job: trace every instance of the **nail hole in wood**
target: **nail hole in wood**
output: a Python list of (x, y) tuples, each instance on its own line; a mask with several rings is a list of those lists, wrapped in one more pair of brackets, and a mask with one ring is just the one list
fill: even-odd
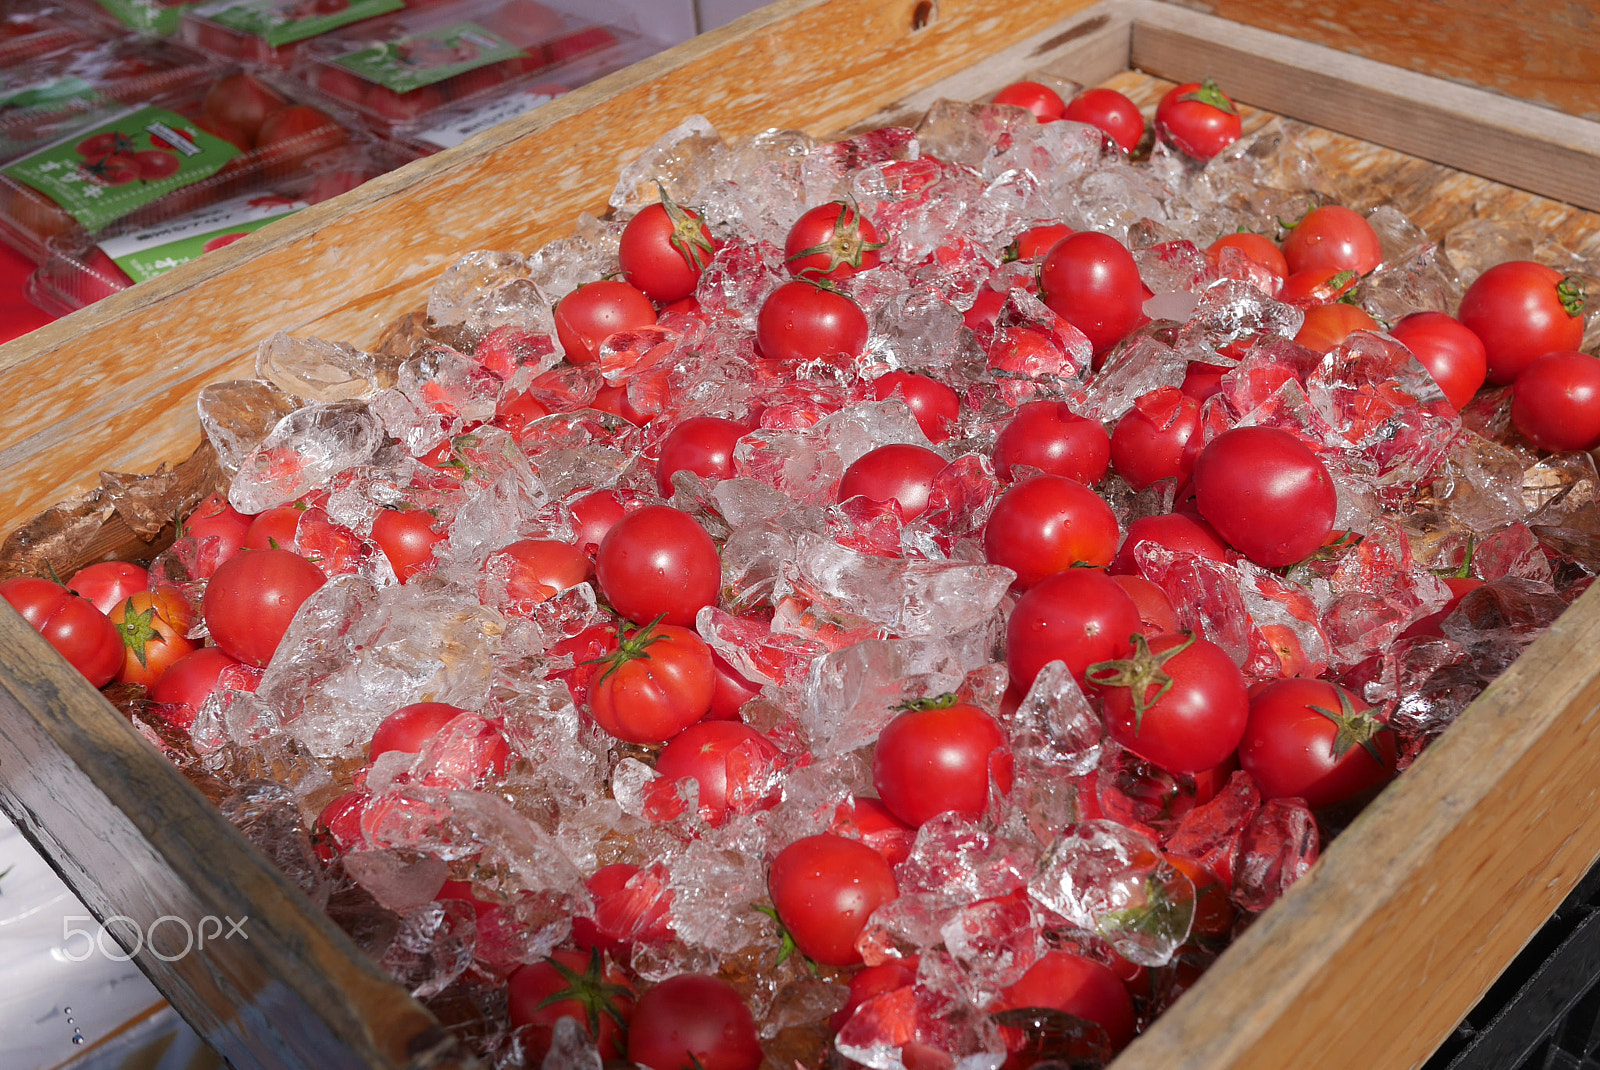
[(932, 0), (922, 0), (913, 8), (911, 27), (913, 31), (920, 31), (932, 24), (937, 19), (937, 3)]

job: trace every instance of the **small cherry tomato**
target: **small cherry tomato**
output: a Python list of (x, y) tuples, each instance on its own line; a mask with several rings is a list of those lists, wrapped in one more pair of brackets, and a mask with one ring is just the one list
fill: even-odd
[(710, 649), (692, 630), (667, 624), (651, 624), (618, 636), (615, 649), (602, 656), (600, 670), (588, 687), (590, 712), (598, 724), (611, 735), (630, 743), (652, 744), (665, 742), (702, 719), (709, 709), (714, 691), (714, 670)]
[(1111, 460), (1111, 442), (1102, 424), (1077, 415), (1062, 401), (1040, 400), (1019, 405), (996, 439), (993, 456), (996, 474), (1002, 481), (1012, 481), (1016, 466), (1032, 467), (1044, 473), (1072, 479), (1086, 485), (1096, 484), (1103, 478)]
[(1032, 113), (1037, 121), (1046, 122), (1062, 119), (1067, 106), (1058, 93), (1046, 85), (1032, 81), (1019, 81), (1003, 88), (993, 97), (993, 103), (1010, 105), (1023, 108)]
[(1092, 663), (1126, 657), (1133, 649), (1131, 637), (1142, 629), (1137, 605), (1115, 580), (1096, 569), (1070, 569), (1044, 578), (1019, 599), (1008, 622), (1006, 660), (1012, 684), (1021, 693), (1027, 693), (1039, 671), (1051, 661), (1061, 660), (1082, 686), (1086, 669)]
[(1244, 733), (1250, 705), (1245, 682), (1236, 664), (1220, 646), (1186, 632), (1159, 636), (1148, 641), (1141, 635), (1135, 637), (1132, 657), (1091, 664), (1086, 673), (1088, 681), (1100, 689), (1107, 731), (1118, 744), (1169, 772), (1191, 774), (1214, 768), (1235, 751)]
[(920, 515), (926, 510), (935, 477), (949, 465), (946, 459), (934, 451), (911, 444), (890, 444), (873, 449), (860, 457), (845, 470), (838, 486), (837, 499), (840, 503), (859, 496), (886, 510), (892, 501), (898, 506), (902, 518), (908, 521)]
[(1109, 349), (1143, 320), (1144, 288), (1135, 259), (1124, 245), (1111, 236), (1085, 230), (1060, 240), (1045, 256), (1039, 271), (1039, 282), (1045, 304), (1087, 336), (1097, 355)]
[(684, 420), (676, 425), (661, 442), (657, 461), (656, 476), (657, 487), (664, 498), (673, 494), (672, 473), (679, 471), (688, 471), (712, 481), (730, 478), (735, 474), (734, 448), (738, 441), (750, 429), (737, 421), (711, 416), (701, 416)]
[(612, 334), (654, 325), (657, 321), (656, 312), (648, 296), (636, 287), (619, 280), (602, 280), (581, 285), (559, 301), (554, 309), (557, 335), (567, 360), (573, 364), (586, 364), (598, 361), (600, 345)]
[(1210, 560), (1225, 563), (1228, 559), (1227, 548), (1212, 527), (1198, 516), (1187, 513), (1171, 513), (1139, 518), (1130, 522), (1122, 545), (1107, 571), (1114, 574), (1131, 574), (1139, 572), (1135, 551), (1141, 545), (1150, 542), (1170, 550), (1191, 552)]
[(0, 595), (53, 647), (97, 688), (110, 683), (124, 663), (124, 646), (117, 630), (110, 620), (87, 599), (52, 581), (30, 577), (13, 577), (0, 584)]
[(757, 345), (762, 356), (773, 360), (798, 362), (836, 357), (856, 358), (864, 351), (869, 333), (869, 322), (858, 304), (846, 295), (806, 280), (797, 279), (781, 285), (767, 297), (757, 315)]
[(1109, 564), (1115, 554), (1121, 533), (1114, 514), (1104, 500), (1082, 484), (1062, 476), (1040, 475), (1014, 485), (999, 498), (984, 530), (984, 548), (987, 561), (1016, 571), (1016, 589), (1026, 589), (1054, 573), (1080, 566), (1099, 567)]
[(715, 977), (682, 973), (658, 983), (638, 998), (629, 1028), (628, 1059), (651, 1070), (757, 1070), (763, 1059), (753, 1015), (733, 987)]
[(1330, 204), (1311, 209), (1291, 230), (1282, 245), (1282, 253), (1290, 273), (1324, 270), (1341, 271), (1350, 270), (1361, 276), (1368, 275), (1382, 264), (1383, 254), (1380, 240), (1368, 221), (1358, 213), (1342, 205)]
[(1525, 367), (1547, 352), (1578, 350), (1584, 334), (1585, 293), (1583, 280), (1577, 276), (1565, 276), (1541, 264), (1525, 261), (1511, 261), (1490, 267), (1466, 290), (1458, 313), (1460, 321), (1484, 342), (1488, 381), (1497, 384), (1512, 383)]
[(537, 1063), (549, 1052), (556, 1023), (563, 1018), (573, 1019), (595, 1040), (601, 1059), (617, 1059), (625, 1042), (628, 1022), (634, 1006), (634, 989), (620, 969), (603, 961), (603, 954), (597, 949), (588, 954), (558, 949), (542, 961), (523, 965), (510, 976), (507, 985), (507, 1015), (513, 1026), (528, 1027), (524, 1033), (527, 1055)]
[(1538, 448), (1555, 452), (1593, 449), (1600, 444), (1600, 360), (1586, 352), (1550, 352), (1529, 364), (1518, 376), (1512, 388), (1512, 420), (1518, 431)]
[(769, 872), (769, 888), (776, 913), (800, 952), (821, 965), (839, 967), (854, 965), (863, 961), (854, 944), (874, 910), (898, 897), (898, 888), (890, 866), (879, 853), (863, 843), (828, 833), (798, 839), (784, 848), (772, 862)]
[(1431, 374), (1452, 406), (1458, 410), (1464, 407), (1484, 384), (1487, 372), (1486, 349), (1477, 335), (1457, 320), (1441, 312), (1422, 311), (1405, 316), (1389, 330), (1390, 335), (1403, 344)]
[(1091, 88), (1078, 93), (1066, 106), (1061, 118), (1095, 126), (1107, 135), (1126, 154), (1137, 150), (1145, 135), (1145, 120), (1138, 107), (1126, 96), (1115, 90), (1107, 88)]
[(1325, 354), (1346, 341), (1350, 334), (1357, 330), (1376, 331), (1382, 328), (1368, 313), (1356, 306), (1339, 302), (1315, 305), (1306, 309), (1303, 324), (1293, 340), (1315, 353)]
[(957, 430), (960, 413), (959, 397), (954, 389), (928, 376), (902, 371), (892, 371), (873, 381), (873, 398), (882, 401), (894, 397), (902, 398), (911, 410), (920, 428), (931, 442), (938, 443), (948, 440)]
[(154, 687), (176, 660), (196, 650), (198, 643), (186, 637), (196, 617), (192, 606), (177, 587), (164, 584), (155, 589), (133, 593), (107, 615), (122, 640), (125, 651), (124, 663), (116, 676), (120, 681)]
[(692, 627), (701, 607), (715, 604), (721, 585), (721, 564), (715, 544), (699, 523), (687, 514), (666, 506), (646, 506), (625, 515), (609, 528), (596, 554), (596, 576), (605, 599), (623, 616), (637, 624), (661, 618), (665, 624)]
[(1008, 263), (1020, 260), (1025, 261), (1034, 261), (1045, 254), (1059, 241), (1075, 232), (1073, 228), (1063, 223), (1048, 223), (1031, 227), (1021, 233), (1007, 246), (1002, 255), (1002, 260)]
[(1161, 479), (1185, 480), (1192, 471), (1201, 446), (1199, 403), (1176, 388), (1168, 386), (1141, 395), (1113, 428), (1109, 443), (1111, 464), (1135, 490), (1140, 490)]
[(1325, 681), (1308, 679), (1279, 679), (1269, 684), (1251, 697), (1248, 723), (1239, 750), (1240, 765), (1258, 785), (1263, 800), (1298, 797), (1314, 810), (1330, 806), (1377, 787), (1395, 775), (1396, 745), (1394, 733), (1374, 717), (1374, 712), (1343, 687)]
[(803, 213), (787, 234), (784, 250), (786, 266), (792, 275), (806, 279), (838, 281), (877, 266), (880, 258), (878, 251), (883, 245), (873, 224), (849, 201), (833, 201)]
[(428, 510), (414, 509), (406, 510), (380, 509), (374, 517), (372, 524), (372, 537), (387, 558), (397, 577), (404, 584), (432, 563), (434, 547), (446, 537), (434, 529), (435, 518)]
[(68, 588), (91, 602), (103, 613), (108, 613), (116, 606), (126, 601), (129, 595), (148, 589), (148, 571), (137, 565), (116, 561), (103, 561), (86, 566), (73, 574), (66, 584)]
[(229, 655), (248, 665), (264, 666), (271, 660), (299, 607), (327, 581), (317, 566), (287, 549), (245, 550), (226, 560), (211, 577), (203, 597), (202, 612), (213, 641)]
[(1242, 231), (1220, 237), (1205, 250), (1209, 259), (1215, 260), (1224, 248), (1234, 248), (1282, 280), (1290, 274), (1286, 259), (1278, 245), (1263, 235)]
[[(779, 798), (768, 782), (779, 755), (778, 747), (756, 730), (736, 721), (704, 721), (692, 724), (670, 738), (658, 756), (654, 769), (664, 779), (655, 783), (670, 787), (683, 778), (698, 783), (698, 811), (710, 827), (721, 827), (729, 813), (748, 813), (775, 805)], [(675, 792), (649, 815), (664, 819), (677, 816), (679, 801)]]
[(1002, 990), (996, 1010), (1035, 1008), (1058, 1010), (1095, 1023), (1104, 1028), (1114, 1050), (1119, 1050), (1130, 1042), (1134, 1034), (1136, 1019), (1132, 1000), (1121, 979), (1109, 968), (1084, 956), (1061, 950), (1047, 951), (1017, 982)]
[(1294, 435), (1280, 429), (1253, 426), (1235, 428), (1216, 437), (1202, 449), (1194, 467), (1193, 480), (1198, 511), (1229, 544), (1257, 564), (1272, 568), (1295, 564), (1323, 545), (1332, 530), (1338, 504), (1333, 481), (1322, 461)]
[(873, 781), (882, 802), (896, 818), (916, 828), (938, 814), (951, 811), (974, 821), (988, 809), (991, 781), (1000, 792), (1010, 791), (1013, 769), (1007, 738), (992, 718), (975, 705), (954, 700), (953, 696), (903, 711), (880, 732), (873, 759)]
[(1208, 79), (1202, 83), (1186, 83), (1177, 86), (1167, 92), (1158, 104), (1154, 124), (1161, 135), (1186, 155), (1198, 160), (1208, 160), (1239, 139), (1242, 131), (1242, 123), (1236, 106), (1220, 89), (1214, 81)]
[(644, 208), (629, 221), (620, 238), (619, 257), (623, 278), (655, 302), (668, 303), (693, 295), (701, 275), (714, 254), (713, 240), (697, 209), (681, 207), (663, 194), (662, 200)]

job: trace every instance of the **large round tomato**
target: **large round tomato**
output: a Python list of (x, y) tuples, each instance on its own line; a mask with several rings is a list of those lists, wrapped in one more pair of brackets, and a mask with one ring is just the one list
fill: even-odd
[(1553, 451), (1589, 450), (1600, 444), (1600, 360), (1588, 353), (1559, 351), (1545, 354), (1525, 368), (1513, 385), (1512, 420), (1518, 431), (1538, 448)]
[(1110, 437), (1110, 459), (1117, 472), (1137, 491), (1161, 479), (1183, 480), (1190, 474), (1201, 445), (1199, 403), (1176, 388), (1169, 386), (1141, 395), (1117, 423)]
[(837, 281), (877, 266), (882, 245), (876, 228), (853, 204), (843, 201), (834, 201), (809, 210), (800, 216), (787, 235), (784, 250), (786, 264), (791, 274), (801, 278)]
[(844, 472), (837, 491), (837, 500), (843, 502), (858, 496), (865, 498), (875, 506), (887, 509), (891, 501), (898, 506), (902, 518), (909, 521), (922, 514), (927, 508), (935, 477), (949, 465), (943, 456), (926, 448), (910, 444), (890, 444), (871, 450), (852, 463)]
[(380, 509), (374, 517), (371, 528), (373, 541), (377, 542), (401, 583), (407, 582), (432, 562), (434, 547), (446, 537), (434, 528), (435, 518), (428, 510), (414, 509), (406, 510)]
[(1107, 88), (1091, 88), (1078, 93), (1066, 106), (1061, 118), (1095, 126), (1107, 135), (1124, 153), (1132, 153), (1138, 148), (1145, 135), (1145, 120), (1137, 105), (1118, 91)]
[(777, 915), (801, 953), (824, 966), (845, 967), (863, 961), (854, 944), (874, 910), (897, 897), (899, 891), (890, 865), (878, 852), (861, 842), (826, 833), (796, 840), (780, 851), (769, 869), (769, 889)]
[(902, 371), (892, 371), (873, 381), (873, 397), (880, 402), (895, 396), (901, 398), (911, 410), (920, 428), (930, 441), (937, 443), (948, 440), (957, 429), (960, 413), (959, 397), (954, 389), (928, 376)]
[(1165, 139), (1187, 155), (1199, 160), (1208, 160), (1241, 137), (1242, 123), (1237, 108), (1212, 80), (1201, 83), (1186, 83), (1177, 86), (1167, 92), (1158, 104), (1155, 116), (1156, 129)]
[(750, 430), (738, 421), (710, 416), (701, 416), (684, 420), (676, 425), (661, 442), (656, 471), (657, 486), (664, 498), (674, 493), (670, 475), (678, 471), (688, 471), (709, 480), (720, 480), (732, 477), (735, 471), (733, 451), (737, 441)]
[(594, 363), (598, 358), (600, 345), (612, 334), (654, 325), (657, 321), (656, 312), (648, 296), (636, 287), (619, 280), (602, 280), (581, 285), (558, 302), (555, 309), (557, 335), (567, 360), (574, 364)]
[(589, 954), (557, 949), (543, 961), (523, 965), (510, 976), (507, 987), (508, 1003), (507, 1014), (513, 1026), (530, 1027), (524, 1035), (527, 1053), (537, 1062), (549, 1051), (556, 1023), (564, 1017), (577, 1021), (596, 1042), (601, 1059), (617, 1059), (625, 1042), (628, 1021), (634, 1006), (634, 990), (624, 974), (614, 965), (604, 963), (600, 950)]
[(1394, 735), (1352, 693), (1335, 684), (1319, 680), (1294, 678), (1274, 681), (1251, 697), (1248, 723), (1239, 750), (1240, 766), (1255, 780), (1263, 799), (1301, 797), (1312, 810), (1330, 806), (1379, 786), (1395, 775), (1396, 752)]
[(186, 637), (195, 620), (194, 609), (178, 588), (163, 583), (154, 590), (136, 591), (107, 615), (121, 637), (125, 651), (124, 663), (118, 673), (119, 681), (153, 687), (172, 664), (197, 648), (198, 643)]
[[(655, 769), (669, 788), (681, 779), (693, 779), (698, 785), (698, 811), (711, 827), (721, 827), (730, 812), (743, 813), (769, 808), (778, 801), (769, 779), (779, 755), (777, 747), (758, 731), (738, 721), (719, 720), (695, 722), (671, 737), (657, 758)], [(663, 796), (651, 816), (676, 817), (679, 805), (675, 790), (669, 799)]]
[(1318, 207), (1307, 213), (1292, 229), (1282, 245), (1282, 253), (1290, 273), (1320, 270), (1344, 271), (1351, 270), (1364, 277), (1382, 264), (1383, 252), (1378, 236), (1366, 219), (1356, 212), (1341, 205), (1330, 204)]
[(1295, 564), (1323, 545), (1333, 528), (1337, 506), (1334, 482), (1320, 459), (1288, 431), (1253, 426), (1232, 429), (1216, 437), (1203, 449), (1194, 467), (1193, 482), (1199, 512), (1229, 544), (1256, 563), (1271, 568)]
[(902, 711), (880, 734), (873, 757), (873, 781), (882, 802), (896, 818), (916, 828), (938, 814), (951, 811), (974, 821), (988, 809), (991, 781), (1001, 793), (1010, 790), (1013, 772), (1012, 759), (1004, 733), (992, 718), (977, 706), (952, 699)]
[(1047, 474), (1065, 477), (1086, 485), (1096, 484), (1103, 478), (1111, 459), (1110, 439), (1101, 423), (1076, 415), (1063, 401), (1039, 400), (1019, 405), (996, 439), (993, 455), (996, 474), (1003, 482), (1012, 480), (1016, 466), (1033, 467)]
[(108, 613), (116, 606), (124, 602), (131, 594), (148, 589), (148, 571), (137, 565), (116, 561), (102, 561), (84, 567), (72, 575), (66, 585), (69, 589), (92, 602), (103, 613)]
[(1132, 1000), (1121, 979), (1109, 968), (1089, 958), (1061, 950), (1053, 950), (1046, 953), (1016, 982), (1002, 991), (995, 1010), (1035, 1008), (1061, 1011), (1098, 1024), (1105, 1029), (1114, 1050), (1124, 1047), (1133, 1037), (1136, 1019)]
[(324, 575), (313, 563), (287, 549), (243, 550), (219, 566), (207, 586), (201, 609), (212, 639), (229, 655), (248, 665), (265, 666), (271, 659), (299, 607), (326, 582)]
[(1578, 350), (1584, 334), (1585, 293), (1582, 278), (1562, 275), (1548, 266), (1526, 261), (1510, 261), (1490, 267), (1467, 289), (1458, 312), (1460, 321), (1484, 342), (1488, 381), (1499, 385), (1513, 382), (1524, 368), (1547, 352)]
[(1214, 529), (1200, 517), (1187, 513), (1171, 513), (1139, 518), (1130, 522), (1122, 545), (1107, 571), (1115, 574), (1132, 574), (1140, 571), (1135, 553), (1138, 547), (1147, 542), (1172, 550), (1190, 552), (1213, 561), (1224, 562), (1228, 561), (1228, 551)]
[(1421, 311), (1404, 317), (1390, 329), (1389, 333), (1406, 347), (1431, 374), (1453, 407), (1460, 411), (1484, 384), (1487, 372), (1486, 349), (1477, 335), (1454, 318), (1442, 312)]
[(13, 577), (0, 584), (0, 595), (53, 647), (97, 688), (110, 683), (124, 663), (123, 644), (118, 632), (107, 617), (88, 600), (51, 581), (32, 577)]
[(589, 687), (590, 711), (602, 728), (615, 737), (631, 743), (650, 744), (665, 742), (702, 718), (709, 709), (714, 689), (714, 671), (710, 649), (693, 631), (672, 625), (652, 624), (618, 637), (617, 650), (605, 656), (602, 668)]
[(172, 662), (150, 690), (150, 698), (165, 708), (161, 714), (167, 722), (186, 731), (191, 727), (200, 707), (208, 696), (218, 690), (253, 691), (261, 678), (258, 670), (246, 667), (217, 647), (200, 647)]
[(1082, 484), (1062, 476), (1040, 475), (1014, 485), (999, 498), (984, 530), (984, 547), (987, 561), (1012, 569), (1017, 575), (1016, 586), (1022, 590), (1057, 572), (1078, 566), (1103, 567), (1113, 559), (1121, 533), (1114, 514), (1104, 500)]
[(1143, 320), (1144, 289), (1136, 262), (1127, 248), (1111, 236), (1085, 230), (1060, 240), (1046, 255), (1040, 267), (1039, 282), (1045, 304), (1084, 334), (1097, 354), (1107, 351)]
[(753, 1016), (738, 993), (725, 982), (707, 975), (682, 974), (666, 979), (644, 993), (637, 1002), (629, 1029), (628, 1060), (652, 1070), (757, 1070), (763, 1057)]
[(696, 209), (681, 207), (666, 197), (661, 201), (645, 207), (630, 220), (620, 237), (619, 256), (623, 278), (655, 302), (668, 303), (693, 295), (701, 275), (715, 253), (712, 238)]
[(1249, 704), (1245, 681), (1237, 666), (1220, 646), (1187, 633), (1161, 635), (1147, 642), (1142, 635), (1135, 639), (1135, 652), (1130, 658), (1098, 663), (1089, 667), (1086, 678), (1100, 688), (1107, 731), (1118, 744), (1170, 772), (1192, 774), (1215, 767), (1235, 751), (1245, 730)]
[(596, 575), (603, 594), (617, 612), (638, 624), (661, 618), (665, 624), (692, 627), (700, 607), (715, 604), (721, 585), (721, 564), (715, 543), (700, 525), (687, 514), (667, 506), (646, 506), (622, 517), (607, 532), (596, 555)]
[(798, 278), (781, 285), (767, 297), (757, 315), (757, 345), (762, 357), (784, 361), (807, 361), (841, 356), (854, 359), (864, 351), (869, 333), (869, 322), (858, 304), (846, 295)]
[(1089, 664), (1125, 657), (1132, 651), (1132, 635), (1141, 631), (1141, 619), (1134, 601), (1114, 579), (1094, 569), (1069, 569), (1044, 578), (1019, 599), (1009, 619), (1007, 631), (1007, 664), (1013, 687), (1026, 694), (1040, 670), (1051, 661), (1061, 660), (1082, 685)]

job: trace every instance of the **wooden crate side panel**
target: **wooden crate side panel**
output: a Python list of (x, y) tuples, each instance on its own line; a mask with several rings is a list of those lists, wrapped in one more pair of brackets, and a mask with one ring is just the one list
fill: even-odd
[[(784, 0), (600, 81), (512, 122), (265, 229), (256, 235), (0, 348), (0, 397), (29, 397), (30, 404), (0, 408), (0, 465), (8, 490), (0, 505), (0, 527), (7, 529), (63, 496), (87, 487), (98, 469), (146, 470), (183, 456), (196, 440), (188, 408), (201, 385), (247, 372), (254, 344), (279, 328), (363, 343), (373, 338), (385, 320), (418, 306), (443, 267), (472, 249), (529, 249), (568, 232), (578, 212), (602, 212), (620, 166), (689, 114), (705, 114), (725, 136), (740, 136), (778, 125), (830, 132), (881, 108), (912, 88), (938, 80), (1085, 6), (1089, 0), (1020, 0), (999, 5), (976, 0), (942, 0), (931, 26), (913, 30), (913, 0)], [(145, 420), (165, 422), (176, 412), (188, 431), (163, 426), (141, 434)], [(60, 376), (61, 368), (94, 369), (88, 382)]]

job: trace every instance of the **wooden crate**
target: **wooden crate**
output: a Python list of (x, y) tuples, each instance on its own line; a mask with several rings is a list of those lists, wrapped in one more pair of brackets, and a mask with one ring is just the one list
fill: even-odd
[[(1548, 35), (1582, 46), (1586, 30), (1558, 26), (1566, 6), (1547, 1), (1547, 21), (1520, 25), (1481, 0), (1357, 0), (1348, 19), (1387, 16), (1400, 30), (1351, 40), (1324, 5), (1229, 0), (1230, 22), (1161, 3), (1065, 0), (784, 0), (511, 122), (0, 348), (0, 530), (93, 483), (97, 470), (144, 471), (185, 456), (199, 439), (192, 400), (206, 382), (250, 374), (255, 343), (274, 329), (367, 343), (394, 316), (421, 306), (437, 274), (467, 249), (530, 249), (567, 232), (578, 211), (601, 211), (619, 167), (683, 117), (703, 113), (729, 138), (783, 125), (822, 134), (910, 113), (940, 95), (976, 98), (1030, 71), (1047, 70), (1095, 83), (1133, 66), (1176, 80), (1213, 72), (1239, 100), (1415, 154), (1418, 160), (1331, 135), (1325, 144), (1368, 193), (1397, 192), (1418, 221), (1438, 233), (1487, 197), (1498, 211), (1534, 219), (1587, 249), (1599, 241), (1600, 182), (1600, 128), (1582, 118), (1244, 25), (1287, 28), (1450, 77), (1473, 52), (1447, 20), (1430, 32), (1410, 15), (1468, 12), (1493, 31), (1477, 48), (1484, 83), (1532, 97), (1568, 76), (1518, 80), (1519, 49)], [(1228, 951), (1203, 981), (1116, 1062), (1117, 1070), (1409, 1067), (1433, 1049), (1600, 852), (1600, 809), (1586, 756), (1600, 727), (1600, 594), (1588, 593), (1326, 852), (1322, 862)], [(0, 799), (98, 916), (126, 915), (142, 930), (159, 917), (249, 916), (249, 939), (216, 942), (194, 955), (167, 941), (139, 961), (177, 1008), (239, 1068), (471, 1066), (424, 1009), (385, 979), (91, 689), (10, 613), (0, 622)]]

